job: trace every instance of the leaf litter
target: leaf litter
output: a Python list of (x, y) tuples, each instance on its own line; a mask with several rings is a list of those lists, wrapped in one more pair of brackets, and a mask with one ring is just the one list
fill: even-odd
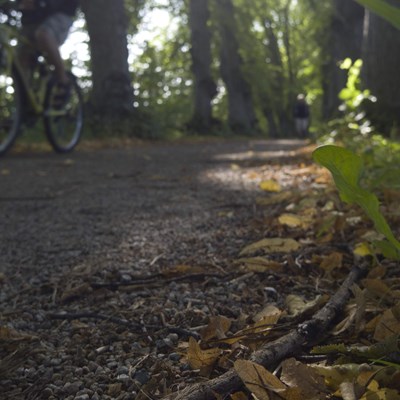
[[(225, 262), (209, 262), (210, 258), (186, 257), (146, 276), (120, 272), (111, 268), (85, 267), (85, 274), (61, 276), (58, 285), (43, 286), (40, 290), (50, 295), (56, 307), (72, 317), (55, 325), (70, 348), (76, 350), (78, 343), (86, 350), (78, 360), (84, 377), (95, 367), (93, 380), (106, 379), (103, 389), (87, 394), (92, 397), (99, 392), (102, 398), (139, 399), (172, 397), (193, 383), (217, 378), (233, 368), (243, 383), (242, 389), (225, 395), (215, 394), (215, 398), (248, 399), (255, 397), (259, 399), (399, 399), (400, 356), (399, 345), (400, 324), (398, 263), (374, 255), (368, 243), (359, 240), (371, 231), (371, 224), (355, 207), (343, 204), (338, 198), (325, 171), (312, 163), (306, 151), (290, 165), (269, 164), (245, 167), (260, 188), (253, 205), (257, 205), (257, 213), (239, 227), (248, 240), (241, 242), (235, 256)], [(296, 329), (324, 306), (354, 266), (366, 257), (371, 259), (368, 276), (353, 287), (353, 295), (334, 323), (324, 334), (296, 351), (292, 358), (287, 358), (267, 368), (249, 359), (260, 348)], [(18, 330), (2, 325), (0, 331), (2, 350), (0, 369), (4, 375), (0, 382), (16, 373), (29, 375), (29, 366), (22, 367), (21, 351), (32, 360), (41, 360), (58, 370), (57, 350), (50, 359), (31, 352), (37, 345), (37, 336), (28, 334), (22, 325)], [(73, 399), (84, 394), (85, 378), (75, 393), (66, 386), (52, 387), (47, 395)], [(98, 303), (106, 304), (97, 315), (79, 314), (81, 307), (96, 309)], [(399, 195), (392, 192), (385, 197), (387, 211), (393, 209)], [(3, 320), (11, 322), (14, 318), (11, 311), (3, 314)], [(21, 392), (10, 393), (8, 398), (23, 398)], [(61, 350), (61, 358), (70, 359), (67, 350)], [(241, 165), (233, 169), (235, 174), (242, 174)], [(7, 284), (7, 274), (3, 274), (0, 284)], [(115, 360), (122, 356), (126, 362), (122, 366)], [(117, 309), (119, 317), (110, 318)], [(119, 370), (112, 369), (115, 361)]]

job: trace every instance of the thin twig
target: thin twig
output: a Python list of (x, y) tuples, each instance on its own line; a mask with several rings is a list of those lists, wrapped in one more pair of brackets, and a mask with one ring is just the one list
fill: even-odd
[(180, 328), (167, 325), (168, 326), (154, 325), (146, 325), (143, 323), (137, 323), (129, 321), (125, 319), (120, 318), (92, 312), (88, 311), (83, 312), (69, 312), (51, 313), (47, 314), (48, 318), (55, 320), (68, 320), (87, 319), (91, 319), (107, 321), (111, 322), (115, 324), (125, 326), (131, 329), (140, 330), (148, 334), (148, 329), (155, 331), (167, 330), (170, 333), (175, 333), (186, 338), (191, 336), (197, 339), (200, 339), (200, 335), (187, 329)]

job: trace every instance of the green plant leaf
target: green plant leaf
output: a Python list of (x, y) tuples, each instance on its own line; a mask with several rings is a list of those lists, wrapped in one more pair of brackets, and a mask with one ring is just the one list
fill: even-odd
[(397, 241), (384, 217), (379, 210), (379, 202), (376, 196), (372, 193), (362, 188), (359, 183), (363, 170), (363, 163), (361, 158), (349, 150), (344, 148), (332, 145), (318, 147), (313, 153), (313, 157), (314, 161), (327, 168), (331, 173), (338, 189), (341, 199), (347, 203), (351, 204), (355, 203), (359, 205), (373, 222), (377, 231), (385, 236), (389, 247), (393, 248), (393, 252), (389, 252), (385, 244), (386, 249), (385, 253), (393, 255), (396, 254), (396, 259), (400, 259), (400, 242)]
[(398, 29), (400, 29), (400, 8), (389, 4), (386, 0), (356, 0), (357, 2), (366, 7), (375, 13), (383, 18), (391, 24)]

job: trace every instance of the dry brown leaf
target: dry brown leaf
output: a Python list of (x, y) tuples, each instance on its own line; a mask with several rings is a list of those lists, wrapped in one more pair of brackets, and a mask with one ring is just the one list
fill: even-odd
[[(282, 365), (281, 381), (291, 388), (298, 390), (293, 391), (291, 399), (300, 394), (302, 399), (307, 399), (307, 400), (324, 398), (324, 394), (328, 391), (323, 377), (312, 368), (299, 362), (293, 358), (285, 360)], [(286, 399), (290, 398), (285, 395), (284, 398)]]
[(304, 219), (297, 215), (288, 213), (283, 213), (285, 214), (280, 215), (278, 219), (278, 220), (280, 224), (295, 228), (296, 227), (303, 227), (304, 225)]
[(283, 268), (282, 263), (262, 257), (255, 257), (251, 258), (243, 258), (236, 261), (235, 263), (240, 264), (245, 271), (252, 272), (264, 272), (269, 271), (278, 272), (282, 272)]
[(189, 340), (189, 345), (188, 349), (187, 354), (188, 361), (192, 369), (208, 370), (208, 369), (213, 367), (218, 358), (221, 354), (222, 351), (220, 349), (216, 348), (207, 349), (203, 350), (198, 343), (192, 336)]
[(243, 392), (237, 392), (235, 393), (234, 393), (230, 395), (231, 399), (232, 400), (248, 400), (248, 399), (247, 395)]
[(396, 311), (389, 309), (384, 312), (379, 321), (375, 329), (374, 335), (374, 339), (378, 341), (382, 341), (396, 335), (400, 335), (400, 319), (396, 315)]
[(206, 328), (201, 331), (201, 336), (204, 341), (210, 340), (215, 337), (221, 339), (225, 337), (225, 333), (230, 329), (231, 325), (231, 320), (223, 316), (217, 316), (213, 317), (210, 317), (210, 320)]
[(387, 269), (385, 266), (379, 265), (370, 270), (367, 276), (368, 279), (380, 279), (384, 277), (386, 273)]
[(306, 302), (303, 297), (296, 295), (291, 294), (286, 297), (285, 302), (287, 309), (288, 313), (293, 316), (297, 316), (301, 314), (320, 307), (324, 303), (327, 301), (327, 297), (319, 295), (314, 300)]
[(259, 321), (265, 318), (273, 316), (280, 316), (282, 315), (282, 311), (278, 308), (275, 306), (271, 304), (268, 304), (260, 311), (253, 317), (254, 322), (255, 321)]
[(235, 370), (248, 389), (260, 400), (270, 400), (269, 391), (278, 392), (278, 393), (283, 391), (287, 388), (280, 380), (261, 365), (245, 360), (237, 360), (234, 365)]
[(298, 250), (300, 248), (300, 244), (295, 240), (291, 238), (266, 238), (254, 243), (247, 246), (241, 251), (240, 255), (249, 255), (254, 253), (258, 251), (263, 251), (267, 253), (287, 253)]
[(293, 198), (293, 193), (288, 191), (278, 193), (274, 194), (267, 197), (259, 197), (256, 199), (256, 203), (261, 206), (267, 206), (275, 204), (279, 204), (292, 198)]
[(372, 294), (380, 298), (385, 297), (390, 295), (390, 290), (389, 288), (382, 280), (378, 279), (363, 279), (362, 282), (363, 286)]
[(67, 302), (72, 300), (76, 298), (84, 296), (93, 291), (93, 290), (89, 283), (86, 283), (70, 288), (64, 291), (64, 292), (61, 297), (61, 301), (63, 302)]
[(333, 270), (341, 267), (342, 265), (343, 258), (343, 254), (338, 252), (334, 252), (329, 255), (323, 258), (322, 262), (321, 262), (320, 266), (325, 272), (325, 274), (330, 275)]

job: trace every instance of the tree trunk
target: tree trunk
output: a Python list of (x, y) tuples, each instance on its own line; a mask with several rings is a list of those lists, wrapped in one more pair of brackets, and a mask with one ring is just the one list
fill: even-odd
[(128, 64), (127, 31), (127, 20), (123, 0), (92, 0), (82, 2), (82, 8), (84, 12), (90, 40), (91, 65), (93, 86), (90, 101), (91, 106), (95, 112), (105, 117), (114, 117), (133, 110), (133, 92)]
[(217, 87), (212, 76), (211, 69), (212, 58), (211, 51), (211, 33), (208, 26), (209, 16), (209, 0), (190, 0), (189, 9), (189, 25), (191, 33), (191, 45), (192, 69), (194, 76), (194, 111), (188, 127), (200, 133), (207, 133), (211, 127), (213, 122), (212, 113), (212, 100), (217, 93)]
[[(400, 97), (399, 93), (400, 83), (399, 73), (400, 69), (400, 31), (393, 27), (387, 22), (375, 14), (367, 12), (365, 29), (366, 33), (364, 51), (364, 57), (363, 76), (364, 86), (371, 91), (371, 94), (377, 97), (377, 103), (369, 104), (372, 112), (371, 116), (373, 121), (377, 128), (386, 133), (390, 131), (394, 122), (399, 126), (400, 122)], [(389, 1), (394, 5), (398, 5), (398, 1)]]
[(251, 93), (250, 86), (243, 76), (242, 69), (242, 60), (239, 53), (239, 46), (235, 35), (237, 31), (234, 16), (234, 8), (231, 0), (216, 0), (216, 11), (220, 37), (220, 64), (221, 75), (227, 89), (229, 114), (228, 118), (230, 127), (234, 132), (247, 133), (251, 133), (257, 125), (256, 120)]
[(340, 62), (347, 58), (354, 60), (361, 58), (362, 50), (364, 13), (364, 8), (352, 0), (334, 0), (332, 16), (331, 20), (329, 38), (326, 44), (326, 61), (322, 68), (324, 97), (323, 100), (323, 115), (325, 119), (331, 118), (337, 113), (340, 102), (338, 95), (341, 89), (345, 87), (347, 79), (347, 72), (339, 68)]

